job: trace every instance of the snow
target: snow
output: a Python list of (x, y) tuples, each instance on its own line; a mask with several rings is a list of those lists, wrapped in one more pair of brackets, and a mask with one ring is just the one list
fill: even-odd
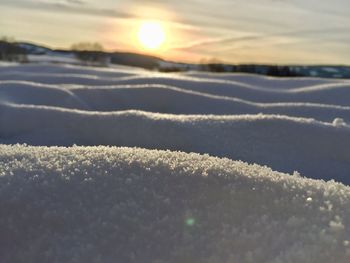
[(40, 63), (44, 62), (45, 63), (49, 62), (56, 63), (65, 63), (76, 64), (80, 64), (80, 61), (76, 58), (75, 58), (73, 54), (68, 54), (68, 55), (52, 52), (45, 55), (42, 54), (38, 55), (35, 54), (27, 55), (27, 57), (30, 62), (36, 63)]
[(107, 68), (45, 63), (35, 64), (10, 64), (0, 63), (0, 215), (0, 262), (283, 262), (350, 262), (350, 156), (350, 80), (309, 78), (275, 78), (244, 74), (218, 74), (193, 72), (166, 74), (119, 66)]
[(71, 110), (54, 107), (22, 105), (1, 105), (0, 110), (0, 136), (2, 143), (27, 143), (33, 145), (56, 145), (67, 146), (75, 144), (82, 145), (108, 145), (178, 150), (187, 152), (208, 153), (215, 156), (226, 157), (269, 166), (276, 170), (291, 173), (296, 170), (309, 177), (329, 180), (333, 179), (350, 184), (348, 173), (350, 169), (350, 128), (346, 126), (320, 122), (314, 120), (273, 115), (210, 116), (199, 116), (171, 115), (133, 111), (111, 112), (95, 112)]
[(1, 217), (0, 254), (3, 262), (116, 262), (228, 262), (349, 262), (350, 256), (349, 238), (350, 234), (350, 188), (339, 183), (318, 181), (274, 172), (268, 168), (227, 159), (220, 159), (203, 155), (166, 151), (109, 147), (78, 147), (62, 148), (32, 147), (17, 145), (11, 146), (1, 145), (0, 150), (0, 207)]
[[(268, 166), (278, 171), (290, 173), (297, 171), (306, 177), (328, 180), (333, 179), (350, 185), (349, 171), (350, 167), (350, 126), (350, 81), (299, 78), (293, 79), (281, 79), (243, 74), (228, 74), (218, 75), (199, 73), (164, 74), (126, 67), (106, 68), (83, 67), (74, 65), (27, 64), (2, 67), (0, 71), (0, 143), (27, 143), (33, 145), (69, 146), (74, 144), (81, 145), (107, 145), (178, 150), (186, 152), (207, 153), (214, 156), (224, 157)], [(272, 83), (282, 88), (272, 87)]]

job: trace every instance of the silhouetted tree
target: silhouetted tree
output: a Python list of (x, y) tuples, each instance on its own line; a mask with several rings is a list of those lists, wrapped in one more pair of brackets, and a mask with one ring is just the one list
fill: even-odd
[(74, 51), (97, 51), (102, 52), (104, 49), (102, 45), (100, 43), (96, 42), (92, 43), (93, 42), (80, 42), (72, 45), (71, 48)]
[(302, 76), (296, 72), (289, 67), (287, 66), (269, 66), (268, 70), (266, 74), (270, 76), (287, 77), (291, 77)]
[(77, 58), (78, 59), (84, 63), (98, 65), (104, 65), (109, 62), (108, 61), (108, 55), (104, 52), (103, 51), (104, 49), (102, 45), (96, 42), (95, 43), (85, 42), (81, 42), (72, 45), (71, 48)]
[(226, 70), (224, 64), (219, 59), (215, 58), (210, 58), (212, 59), (201, 59), (200, 62), (200, 69), (204, 71), (217, 72), (225, 72)]
[(0, 40), (0, 60), (10, 61), (23, 62), (27, 62), (26, 50), (18, 45), (19, 44), (15, 43), (13, 38), (5, 37), (1, 37)]

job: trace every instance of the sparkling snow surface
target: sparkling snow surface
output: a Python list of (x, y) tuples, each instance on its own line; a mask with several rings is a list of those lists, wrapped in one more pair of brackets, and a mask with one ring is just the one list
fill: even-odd
[(350, 262), (350, 188), (340, 184), (323, 182), (274, 172), (267, 168), (230, 160), (177, 152), (123, 148), (89, 147), (57, 148), (14, 146), (0, 146), (0, 212), (0, 255), (4, 262), (281, 262)]
[[(350, 184), (350, 81), (309, 78), (280, 79), (240, 74), (209, 74), (199, 73), (163, 74), (125, 67), (105, 68), (87, 68), (69, 65), (38, 64), (18, 65), (2, 63), (0, 69), (0, 173), (0, 262), (107, 262), (263, 262), (322, 262), (350, 262), (350, 187), (337, 182)], [(241, 160), (254, 165), (232, 160)], [(23, 143), (36, 146), (17, 145)]]

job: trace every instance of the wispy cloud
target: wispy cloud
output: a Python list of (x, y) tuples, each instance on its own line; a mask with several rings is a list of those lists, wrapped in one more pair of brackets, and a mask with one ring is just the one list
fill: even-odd
[(39, 0), (39, 1), (28, 3), (33, 5), (37, 5), (50, 6), (48, 5), (57, 6), (81, 6), (87, 4), (85, 0)]
[(82, 0), (66, 0), (67, 3), (78, 5), (82, 5), (86, 4), (86, 2)]
[(222, 45), (243, 42), (254, 42), (256, 41), (281, 37), (301, 37), (305, 38), (310, 37), (315, 37), (315, 35), (327, 35), (330, 33), (335, 33), (339, 32), (341, 33), (346, 32), (350, 30), (350, 26), (348, 27), (342, 27), (317, 29), (299, 30), (294, 31), (284, 32), (269, 34), (260, 34), (250, 35), (239, 37), (228, 37), (205, 39), (196, 41), (182, 45), (174, 47), (174, 49), (183, 50), (190, 50), (195, 48), (212, 46), (215, 45)]
[(85, 15), (100, 16), (118, 18), (135, 18), (134, 14), (111, 8), (102, 8), (91, 5), (83, 0), (43, 0), (35, 1), (13, 0), (9, 1), (5, 0), (4, 4), (8, 6), (15, 6), (18, 8), (32, 9), (39, 10), (43, 10), (55, 12), (61, 12), (77, 14)]
[(229, 37), (209, 38), (201, 40), (194, 41), (183, 45), (174, 46), (173, 49), (184, 50), (188, 50), (199, 47), (209, 46), (217, 44), (223, 44), (227, 42), (238, 41), (242, 41), (252, 39), (258, 37), (256, 36), (248, 36), (244, 37)]
[[(148, 16), (148, 14), (137, 14), (129, 11), (125, 8), (120, 7), (116, 8), (115, 7), (101, 8), (99, 4), (99, 6), (94, 5), (89, 2), (85, 0), (40, 0), (36, 1), (14, 0), (5, 0), (4, 4), (21, 8), (29, 9), (42, 10), (52, 12), (58, 12), (91, 16), (103, 17), (107, 18), (128, 19), (146, 19)], [(185, 22), (177, 21), (166, 21), (170, 24), (177, 28), (180, 28), (184, 30), (195, 31), (199, 31), (199, 26), (195, 24)]]

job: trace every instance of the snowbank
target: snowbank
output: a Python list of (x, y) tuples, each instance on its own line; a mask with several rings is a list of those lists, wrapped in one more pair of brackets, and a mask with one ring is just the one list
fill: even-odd
[[(350, 187), (337, 182), (350, 183), (350, 82), (332, 79), (280, 79), (241, 74), (224, 74), (220, 75), (197, 73), (163, 74), (125, 67), (105, 68), (82, 67), (74, 65), (28, 64), (0, 64), (0, 263), (27, 262), (73, 263), (144, 262), (174, 262), (311, 263), (350, 262)], [(132, 148), (105, 147), (101, 145), (136, 147)], [(255, 165), (232, 160), (242, 160)], [(23, 143), (37, 146), (17, 145)]]
[(345, 263), (350, 261), (350, 188), (334, 182), (328, 183), (275, 172), (265, 167), (203, 155), (174, 152), (125, 148), (87, 147), (59, 148), (12, 146), (1, 145), (0, 150), (0, 254), (1, 262), (262, 262), (309, 262), (326, 263), (330, 262)]
[[(331, 122), (336, 118), (341, 118), (350, 122), (350, 106), (344, 106), (304, 102), (280, 102), (266, 103), (258, 103), (238, 98), (212, 94), (193, 90), (165, 85), (153, 84), (146, 84), (109, 86), (46, 85), (31, 82), (15, 81), (0, 81), (0, 96), (13, 103), (22, 104), (29, 104), (50, 106), (97, 111), (117, 111), (130, 109), (157, 112), (179, 114), (215, 114), (219, 115), (238, 114), (256, 114), (260, 113), (269, 114), (280, 114), (300, 117), (313, 118), (318, 120)], [(338, 95), (344, 99), (338, 99), (349, 102), (350, 92), (350, 87), (347, 89), (343, 89), (349, 96)], [(91, 75), (89, 79), (85, 79), (86, 83), (92, 82), (96, 79)], [(220, 89), (212, 85), (211, 92), (216, 91), (220, 94)], [(311, 94), (315, 98), (323, 97), (319, 94)], [(332, 99), (337, 101), (338, 94)], [(71, 81), (76, 77), (67, 77)], [(66, 77), (60, 77), (60, 81), (66, 78)], [(330, 95), (325, 98), (333, 98)], [(308, 96), (303, 99), (307, 100)], [(148, 81), (155, 80), (155, 78)]]
[(0, 143), (27, 143), (33, 145), (58, 145), (67, 146), (75, 144), (82, 145), (108, 145), (178, 150), (187, 152), (208, 153), (215, 156), (226, 157), (237, 160), (267, 165), (278, 171), (291, 172), (298, 171), (304, 175), (310, 177), (328, 180), (333, 179), (350, 184), (349, 172), (350, 168), (350, 128), (346, 125), (338, 125), (339, 120), (331, 124), (308, 119), (271, 115), (216, 116), (211, 115), (205, 116), (167, 115), (135, 111), (115, 112), (104, 113), (63, 109), (54, 107), (14, 105), (0, 105)]
[(73, 65), (36, 64), (16, 65), (6, 65), (0, 66), (0, 143), (27, 143), (33, 145), (108, 145), (178, 150), (189, 152), (204, 153), (268, 166), (275, 170), (291, 173), (296, 170), (308, 177), (328, 180), (333, 179), (350, 185), (350, 89), (350, 81), (345, 80), (308, 78), (290, 78), (282, 79), (243, 74), (210, 74), (198, 73), (164, 74), (126, 67), (104, 68), (85, 67)]

